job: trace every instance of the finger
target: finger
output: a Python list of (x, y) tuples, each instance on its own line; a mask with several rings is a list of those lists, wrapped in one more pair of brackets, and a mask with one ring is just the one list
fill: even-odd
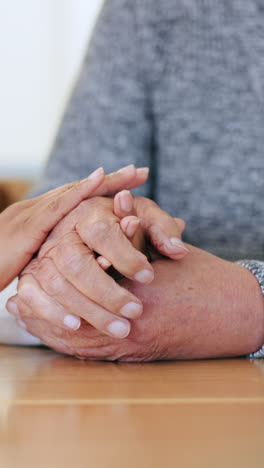
[(118, 171), (111, 174), (107, 175), (103, 183), (98, 188), (92, 196), (102, 196), (115, 194), (121, 190), (126, 189), (131, 189), (140, 186), (145, 183), (148, 178), (149, 170), (148, 168), (140, 168), (136, 169), (133, 164), (123, 168)]
[[(120, 223), (120, 226), (123, 232), (127, 237), (128, 238), (132, 239), (132, 240), (133, 246), (140, 250), (143, 248), (143, 243), (137, 239), (133, 239), (136, 235), (136, 233), (140, 225), (140, 221), (137, 217), (133, 216), (130, 216), (123, 218)], [(110, 268), (111, 264), (111, 262), (104, 257), (103, 256), (99, 256), (96, 260), (103, 270), (105, 271)]]
[(86, 179), (78, 182), (71, 183), (59, 188), (40, 198), (38, 203), (31, 208), (31, 216), (28, 218), (27, 227), (30, 237), (37, 238), (40, 245), (53, 227), (68, 213), (77, 206), (82, 201), (92, 195), (97, 188), (103, 181), (105, 176), (102, 168), (99, 168)]
[[(82, 240), (89, 248), (105, 258), (113, 265), (116, 270), (128, 278), (145, 284), (149, 284), (153, 280), (154, 276), (153, 269), (146, 257), (146, 256), (136, 249), (123, 233), (118, 222), (113, 218), (109, 217), (109, 212), (104, 217), (102, 210), (95, 221), (89, 225), (89, 218), (86, 222), (76, 225), (77, 232)], [(103, 216), (102, 221), (99, 216)]]
[[(57, 275), (56, 283), (48, 284), (48, 292), (41, 288), (37, 281), (30, 279), (30, 281), (24, 280), (19, 289), (18, 298), (23, 301), (28, 308), (24, 313), (24, 318), (36, 318), (40, 320), (46, 320), (50, 325), (54, 325), (69, 330), (75, 331), (80, 328), (81, 322), (80, 317), (86, 321), (92, 326), (103, 333), (116, 338), (123, 338), (129, 335), (130, 329), (130, 322), (124, 318), (120, 318), (88, 299), (74, 288), (62, 276), (59, 281)], [(56, 299), (60, 295), (60, 302)], [(78, 310), (78, 317), (75, 311)]]
[(111, 264), (112, 263), (108, 261), (105, 257), (101, 256), (100, 256), (96, 258), (96, 260), (99, 266), (105, 271), (109, 268), (110, 268)]
[(126, 236), (129, 239), (134, 237), (137, 231), (140, 226), (140, 219), (135, 216), (127, 216), (120, 221), (120, 226), (123, 232)]
[(121, 219), (120, 224), (121, 229), (124, 234), (130, 239), (133, 246), (139, 251), (143, 252), (145, 247), (145, 241), (144, 234), (141, 228), (139, 218), (132, 215), (136, 213), (134, 206), (134, 198), (128, 190), (123, 190), (117, 194), (114, 198), (114, 211), (115, 215)]
[[(78, 239), (77, 233), (72, 233), (69, 239), (65, 242), (61, 242), (59, 246), (49, 252), (49, 258), (46, 258), (41, 261), (38, 272), (38, 279), (43, 289), (49, 294), (53, 294), (55, 299), (62, 304), (63, 302), (64, 289), (60, 286), (61, 276), (66, 280), (83, 295), (110, 312), (128, 318), (137, 318), (143, 313), (143, 307), (141, 301), (130, 292), (114, 281), (114, 279), (104, 272), (98, 264), (95, 259), (92, 252)], [(58, 271), (61, 275), (58, 277)], [(55, 292), (51, 293), (54, 288)], [(56, 288), (56, 281), (58, 285)]]
[[(57, 326), (52, 326), (44, 320), (38, 320), (31, 318), (25, 318), (22, 324), (22, 328), (26, 329), (31, 335), (37, 338), (43, 343), (58, 353), (75, 356), (75, 357), (83, 359), (102, 360), (112, 360), (111, 356), (113, 356), (113, 349), (119, 346), (119, 341), (113, 336), (104, 334), (89, 325), (90, 324), (83, 323), (81, 329), (77, 332), (68, 332)], [(19, 300), (19, 307), (22, 307)], [(21, 322), (17, 325), (21, 326)]]
[(99, 184), (105, 180), (106, 175), (103, 168), (101, 167), (90, 174), (90, 175), (83, 179), (74, 181), (61, 186), (55, 188), (36, 197), (25, 201), (26, 203), (30, 202), (34, 205), (36, 201), (37, 202), (45, 201), (49, 198), (54, 198), (54, 197), (69, 191), (69, 190), (76, 189), (82, 192), (81, 197), (83, 199), (89, 198), (91, 191), (91, 181), (94, 182), (92, 190), (94, 192), (97, 188), (97, 181), (98, 177), (100, 180)]
[[(134, 181), (132, 181), (125, 186), (123, 184), (122, 189), (125, 188), (129, 190), (136, 188), (142, 185), (147, 181), (149, 174), (149, 168), (147, 167), (143, 167), (139, 168), (136, 168), (136, 177)], [(121, 189), (122, 188), (118, 189), (121, 190)]]
[(17, 318), (21, 318), (21, 311), (17, 304), (17, 299), (23, 302), (25, 306), (23, 314), (24, 318), (33, 318), (43, 320), (45, 320), (51, 324), (63, 327), (65, 329), (76, 330), (80, 328), (81, 322), (80, 317), (74, 314), (71, 314), (52, 298), (47, 296), (39, 286), (37, 281), (30, 275), (24, 275), (19, 282), (18, 294), (15, 296), (9, 299), (6, 306), (9, 313), (16, 316)]
[[(33, 254), (37, 252), (52, 228), (70, 211), (97, 188), (104, 179), (104, 171), (100, 168), (87, 179), (66, 185), (30, 201), (20, 202), (14, 206), (14, 216), (17, 216), (20, 221), (16, 230), (11, 233), (9, 240), (16, 263), (10, 265), (10, 261), (7, 254), (7, 260), (6, 264), (11, 266), (6, 274), (5, 281), (1, 285), (1, 289), (13, 279), (31, 259)], [(17, 239), (14, 243), (14, 235)], [(4, 265), (6, 259), (2, 259)], [(8, 254), (8, 245), (6, 251)]]
[(135, 214), (134, 205), (134, 201), (130, 191), (126, 190), (122, 190), (122, 191), (116, 194), (114, 198), (114, 206), (113, 210), (116, 216), (121, 219), (129, 215), (131, 215)]
[(169, 237), (167, 233), (161, 227), (154, 225), (149, 228), (147, 233), (150, 239), (151, 243), (157, 250), (161, 254), (175, 260), (183, 258), (189, 253), (189, 249), (185, 245), (178, 237), (173, 236)]
[(120, 222), (120, 227), (123, 232), (126, 236), (131, 242), (132, 243), (133, 247), (142, 252), (145, 253), (146, 245), (146, 241), (143, 230), (142, 231), (141, 224), (139, 218), (138, 218), (134, 216), (130, 216), (123, 218)]
[(189, 251), (185, 244), (181, 240), (182, 224), (179, 226), (175, 219), (159, 208), (157, 204), (150, 200), (142, 198), (135, 198), (134, 200), (136, 212), (140, 219), (142, 227), (144, 232), (149, 238), (154, 247), (163, 255), (167, 256), (173, 259), (179, 259), (185, 257)]
[(176, 222), (179, 228), (180, 235), (182, 235), (183, 231), (184, 231), (186, 226), (186, 222), (183, 219), (179, 218), (174, 218), (174, 219)]
[[(50, 334), (52, 333), (56, 342), (57, 337), (61, 337), (64, 332), (64, 338), (69, 338), (69, 331), (77, 331), (64, 326), (60, 319), (56, 320), (56, 305), (46, 295), (46, 309), (49, 309), (51, 313), (49, 318), (44, 309), (44, 314), (42, 314), (42, 310), (39, 311), (39, 305), (34, 294), (38, 293), (38, 299), (42, 293), (41, 289), (37, 292), (33, 286), (32, 297), (30, 297), (30, 302), (26, 297), (24, 302), (21, 295), (17, 295), (10, 299), (7, 304), (8, 312), (15, 316), (18, 326), (25, 329), (34, 336), (38, 337), (42, 340), (44, 337), (45, 344), (49, 345)], [(44, 334), (38, 333), (40, 332), (40, 328), (45, 330)], [(11, 312), (16, 308), (16, 313)], [(34, 327), (29, 327), (31, 323)], [(33, 308), (34, 304), (36, 308)], [(39, 327), (40, 323), (42, 327)]]
[[(133, 216), (127, 216), (121, 220), (120, 225), (121, 228), (126, 237), (132, 239), (132, 241), (135, 236), (137, 231), (140, 224), (140, 220), (137, 217)], [(104, 257), (103, 256), (99, 256), (96, 260), (103, 270), (105, 271), (110, 268), (111, 264), (111, 262)], [(132, 242), (134, 247), (138, 248), (138, 250), (141, 250), (141, 244), (139, 247), (137, 239), (136, 240)]]

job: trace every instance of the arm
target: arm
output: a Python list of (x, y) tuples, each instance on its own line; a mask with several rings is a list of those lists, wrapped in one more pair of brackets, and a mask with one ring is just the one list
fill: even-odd
[(239, 265), (223, 260), (195, 247), (189, 246), (190, 254), (180, 261), (156, 260), (153, 264), (155, 275), (154, 281), (149, 285), (140, 285), (128, 280), (121, 280), (121, 284), (139, 297), (144, 305), (144, 314), (133, 322), (130, 335), (122, 340), (116, 340), (108, 336), (103, 338), (100, 333), (84, 325), (72, 336), (64, 336), (59, 329), (52, 328), (43, 321), (37, 322), (25, 315), (27, 329), (40, 338), (47, 337), (47, 344), (58, 351), (89, 359), (102, 359), (128, 361), (145, 361), (163, 359), (195, 359), (240, 356), (246, 355), (258, 349), (264, 343), (264, 302), (258, 283), (252, 274)]
[(20, 272), (38, 250), (48, 234), (57, 223), (83, 200), (93, 194), (104, 179), (104, 174), (103, 170), (99, 169), (87, 179), (67, 185), (34, 199), (16, 203), (9, 207), (0, 214), (0, 256), (1, 260), (0, 269), (0, 291)]

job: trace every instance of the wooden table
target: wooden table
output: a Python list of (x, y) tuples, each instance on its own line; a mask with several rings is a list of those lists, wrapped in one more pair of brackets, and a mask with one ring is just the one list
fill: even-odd
[(58, 468), (62, 467), (121, 468), (168, 468), (172, 467), (255, 468), (264, 466), (264, 361), (250, 361), (242, 359), (188, 362), (171, 362), (144, 364), (122, 364), (98, 362), (84, 362), (61, 356), (45, 349), (11, 348), (2, 346), (0, 352), (0, 468)]

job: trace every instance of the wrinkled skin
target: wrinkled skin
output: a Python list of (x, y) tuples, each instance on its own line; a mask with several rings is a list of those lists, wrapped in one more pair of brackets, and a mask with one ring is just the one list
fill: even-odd
[[(10, 301), (15, 302), (17, 298), (27, 307), (27, 316), (49, 321), (51, 325), (63, 326), (67, 330), (67, 321), (74, 318), (74, 329), (79, 329), (81, 317), (100, 331), (114, 337), (123, 338), (130, 333), (130, 319), (135, 319), (143, 313), (142, 302), (128, 290), (120, 285), (99, 266), (95, 257), (95, 252), (109, 261), (117, 271), (130, 279), (134, 279), (145, 284), (149, 284), (149, 278), (137, 279), (138, 272), (150, 273), (153, 281), (153, 269), (146, 256), (135, 248), (122, 230), (120, 220), (114, 211), (114, 202), (112, 198), (95, 197), (84, 201), (56, 226), (40, 249), (37, 258), (30, 262), (21, 275), (18, 288), (18, 296)], [(173, 219), (149, 199), (135, 198), (133, 210), (141, 222), (141, 231), (159, 251), (174, 259), (181, 258), (189, 253), (179, 238), (184, 227), (184, 221)], [(22, 316), (23, 304), (16, 304)], [(170, 244), (171, 237), (177, 241), (177, 245)], [(9, 299), (7, 307), (11, 312)]]
[(130, 336), (119, 340), (103, 335), (85, 322), (77, 332), (66, 331), (58, 327), (51, 326), (45, 321), (32, 319), (27, 316), (27, 308), (21, 305), (21, 316), (29, 332), (38, 337), (46, 344), (59, 352), (75, 356), (82, 359), (132, 361), (146, 361), (170, 359), (187, 359), (210, 358), (243, 355), (256, 350), (264, 342), (264, 329), (263, 298), (258, 284), (254, 276), (242, 266), (225, 261), (202, 250), (189, 246), (191, 253), (179, 261), (164, 259), (157, 259), (152, 264), (155, 274), (155, 280), (150, 285), (142, 285), (123, 278), (120, 283), (140, 298), (144, 306), (144, 312), (141, 317), (133, 321)]

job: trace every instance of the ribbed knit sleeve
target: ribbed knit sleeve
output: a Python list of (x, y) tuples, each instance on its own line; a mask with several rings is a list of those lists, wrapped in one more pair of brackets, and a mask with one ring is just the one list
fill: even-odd
[[(261, 288), (263, 294), (264, 296), (264, 262), (253, 260), (242, 260), (237, 262), (238, 263), (246, 268), (254, 274)], [(264, 343), (263, 346), (257, 351), (248, 355), (249, 358), (264, 358)]]

